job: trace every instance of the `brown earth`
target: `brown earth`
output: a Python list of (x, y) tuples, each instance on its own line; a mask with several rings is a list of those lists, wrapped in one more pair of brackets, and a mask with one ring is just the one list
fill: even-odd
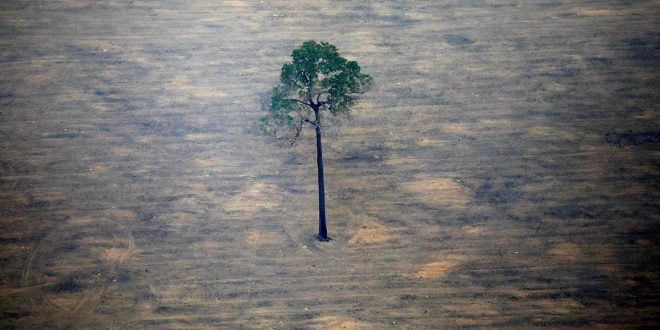
[[(660, 302), (658, 177), (660, 137), (658, 111), (660, 29), (658, 1), (520, 1), (498, 0), (378, 1), (81, 1), (5, 1), (0, 6), (0, 328), (163, 329), (167, 328), (328, 329), (576, 328), (625, 329), (658, 327)], [(309, 39), (330, 41), (374, 77), (375, 87), (362, 97), (351, 116), (327, 123), (324, 142), (329, 232), (333, 240), (324, 244), (314, 240), (317, 226), (316, 170), (313, 135), (306, 131), (294, 148), (282, 148), (253, 129), (262, 113), (262, 96), (277, 82), (279, 70), (294, 48)]]

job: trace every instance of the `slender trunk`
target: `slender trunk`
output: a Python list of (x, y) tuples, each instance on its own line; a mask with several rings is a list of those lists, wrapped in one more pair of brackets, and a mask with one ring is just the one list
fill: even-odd
[(330, 239), (327, 234), (326, 220), (325, 211), (325, 199), (324, 182), (323, 161), (322, 154), (321, 131), (320, 118), (318, 109), (315, 109), (316, 123), (316, 131), (317, 153), (318, 180), (319, 194), (319, 233), (317, 237), (319, 240), (326, 241)]

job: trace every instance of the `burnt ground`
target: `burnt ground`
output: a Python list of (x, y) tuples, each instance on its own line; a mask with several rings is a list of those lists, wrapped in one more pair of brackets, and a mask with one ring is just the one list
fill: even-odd
[[(0, 304), (2, 328), (410, 328), (577, 328), (620, 329), (658, 326), (660, 298), (658, 189), (660, 4), (656, 1), (511, 1), (507, 0), (431, 1), (11, 1), (0, 1)], [(277, 82), (279, 70), (293, 49), (307, 39), (328, 40), (375, 78), (375, 85), (351, 114), (328, 127), (324, 143), (331, 243), (316, 243), (316, 181), (313, 135), (305, 135), (296, 148), (282, 148), (255, 132), (253, 125), (262, 114), (259, 98)]]

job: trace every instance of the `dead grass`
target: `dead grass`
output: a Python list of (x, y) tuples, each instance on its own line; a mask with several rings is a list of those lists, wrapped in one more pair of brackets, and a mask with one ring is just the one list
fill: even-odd
[(427, 279), (434, 279), (443, 277), (448, 271), (456, 267), (458, 263), (454, 261), (436, 261), (438, 262), (433, 262), (426, 264), (418, 271), (413, 274), (414, 277), (422, 278)]
[[(590, 327), (612, 322), (617, 329), (643, 327), (658, 314), (653, 292), (660, 280), (652, 268), (657, 254), (654, 180), (658, 173), (656, 142), (633, 145), (610, 144), (604, 135), (628, 131), (655, 134), (658, 124), (655, 83), (657, 0), (578, 3), (574, 1), (325, 1), (64, 1), (12, 2), (2, 6), (3, 47), (0, 51), (3, 74), (0, 84), (0, 204), (0, 289), (1, 328), (137, 329), (142, 328), (373, 329), (533, 328)], [(374, 88), (361, 97), (351, 116), (324, 137), (330, 242), (316, 242), (317, 205), (313, 131), (292, 148), (280, 148), (251, 128), (263, 114), (258, 100), (278, 81), (281, 66), (303, 40), (326, 38), (374, 78)], [(58, 285), (79, 276), (81, 291), (54, 293)]]
[(166, 84), (166, 88), (170, 89), (174, 93), (202, 98), (222, 98), (228, 96), (228, 94), (220, 90), (217, 86), (207, 85), (203, 85), (198, 82), (187, 77), (183, 75), (177, 75), (170, 83)]
[(108, 262), (110, 262), (118, 260), (122, 255), (126, 253), (126, 249), (114, 248), (109, 248), (111, 249), (106, 249), (101, 252), (100, 257), (104, 260)]
[(439, 255), (433, 258), (431, 262), (424, 264), (416, 271), (410, 274), (410, 278), (435, 279), (443, 278), (446, 274), (470, 259), (462, 255), (455, 255), (451, 254), (449, 255)]
[(485, 231), (483, 227), (469, 226), (466, 226), (462, 227), (462, 230), (465, 234), (473, 236), (477, 236), (482, 235)]
[(256, 212), (262, 209), (266, 209), (274, 207), (280, 204), (272, 194), (274, 189), (268, 186), (264, 183), (259, 182), (250, 185), (244, 190), (224, 204), (224, 209), (231, 212)]
[(575, 133), (568, 130), (545, 126), (536, 125), (532, 127), (527, 130), (527, 135), (532, 138), (541, 139), (546, 141), (551, 140), (556, 140), (573, 141), (577, 138)]
[(315, 325), (314, 328), (317, 329), (340, 330), (348, 330), (371, 329), (375, 329), (376, 327), (368, 323), (357, 320), (349, 317), (339, 316), (324, 316), (313, 319)]
[(110, 215), (110, 216), (118, 219), (125, 220), (133, 220), (137, 217), (136, 216), (135, 212), (130, 210), (124, 209), (111, 209), (106, 212)]
[(579, 260), (583, 255), (581, 250), (578, 245), (573, 243), (566, 242), (564, 243), (560, 243), (555, 245), (555, 246), (548, 250), (548, 254), (553, 257), (562, 261), (575, 262)]
[(199, 249), (205, 250), (216, 249), (221, 246), (221, 243), (214, 240), (206, 240), (199, 242), (192, 245), (194, 248)]
[(54, 77), (53, 76), (52, 74), (32, 74), (34, 75), (29, 75), (24, 78), (27, 82), (35, 84), (43, 84), (52, 81)]
[(573, 299), (569, 298), (564, 298), (560, 299), (548, 299), (536, 300), (531, 303), (532, 307), (536, 307), (546, 313), (558, 315), (565, 315), (573, 313), (577, 310), (585, 308), (585, 306), (577, 301)]
[(443, 140), (427, 138), (423, 138), (418, 141), (419, 146), (420, 145), (425, 146), (438, 146), (445, 145), (449, 142)]
[(604, 16), (619, 15), (622, 13), (619, 11), (608, 9), (596, 8), (592, 8), (580, 7), (582, 8), (577, 8), (575, 11), (576, 14), (586, 16)]
[(51, 202), (55, 202), (62, 201), (68, 198), (67, 194), (66, 192), (62, 190), (52, 189), (48, 189), (46, 190), (42, 190), (33, 192), (34, 199), (35, 198), (39, 200)]
[(281, 233), (261, 231), (252, 229), (247, 232), (244, 240), (248, 245), (253, 246), (273, 245), (281, 243), (284, 239)]
[(469, 189), (458, 183), (455, 179), (443, 177), (436, 177), (425, 175), (417, 175), (415, 180), (403, 183), (402, 186), (406, 191), (414, 192), (422, 201), (431, 205), (449, 207), (465, 207), (472, 199)]
[(374, 220), (367, 220), (362, 223), (362, 227), (357, 231), (347, 243), (347, 246), (351, 247), (380, 244), (387, 241), (391, 239), (391, 235), (389, 230)]

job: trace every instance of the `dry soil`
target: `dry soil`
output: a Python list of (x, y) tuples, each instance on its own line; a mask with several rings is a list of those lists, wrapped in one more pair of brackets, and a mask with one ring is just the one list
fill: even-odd
[[(161, 1), (3, 0), (0, 9), (0, 328), (237, 328), (256, 329), (329, 328), (333, 329), (562, 328), (620, 329), (659, 326), (660, 304), (658, 179), (660, 160), (659, 99), (660, 3), (654, 0), (540, 1), (484, 0), (382, 1)], [(279, 70), (294, 48), (309, 39), (330, 41), (374, 78), (375, 84), (349, 116), (332, 122), (325, 132), (327, 208), (331, 243), (315, 242), (317, 197), (314, 137), (308, 131), (295, 148), (283, 148), (257, 133), (253, 125), (263, 113), (261, 98), (278, 80)]]

